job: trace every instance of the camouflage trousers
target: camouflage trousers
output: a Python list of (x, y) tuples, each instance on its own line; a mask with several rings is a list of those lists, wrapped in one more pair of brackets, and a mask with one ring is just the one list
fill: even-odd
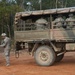
[(10, 64), (10, 49), (4, 49), (4, 57), (5, 55), (6, 64)]

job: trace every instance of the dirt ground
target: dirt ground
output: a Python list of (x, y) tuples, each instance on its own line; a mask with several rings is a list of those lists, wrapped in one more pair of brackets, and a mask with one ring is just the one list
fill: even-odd
[(11, 52), (11, 58), (10, 56), (11, 61), (11, 65), (8, 67), (5, 66), (5, 60), (3, 56), (3, 53), (0, 53), (0, 75), (75, 75), (75, 52), (66, 53), (65, 56), (61, 62), (56, 63), (52, 66), (46, 67), (38, 66), (35, 62), (34, 58), (27, 53), (25, 52), (21, 52), (20, 56), (17, 60), (15, 57), (13, 52)]

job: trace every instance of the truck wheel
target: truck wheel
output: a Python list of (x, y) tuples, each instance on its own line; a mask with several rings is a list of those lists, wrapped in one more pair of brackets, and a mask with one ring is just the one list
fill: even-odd
[(55, 52), (53, 51), (51, 47), (47, 46), (43, 46), (39, 47), (35, 52), (34, 55), (35, 60), (38, 65), (44, 66), (48, 66), (53, 64), (56, 58)]
[(59, 62), (63, 59), (64, 55), (64, 54), (57, 56), (55, 62)]

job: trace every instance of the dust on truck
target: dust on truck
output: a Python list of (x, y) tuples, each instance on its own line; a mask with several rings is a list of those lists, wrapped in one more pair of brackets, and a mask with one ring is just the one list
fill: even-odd
[[(61, 61), (64, 56), (64, 55), (66, 52), (75, 51), (75, 25), (74, 23), (70, 29), (70, 27), (66, 22), (66, 18), (68, 18), (68, 15), (71, 14), (75, 15), (75, 7), (70, 7), (66, 8), (62, 8), (54, 9), (42, 10), (32, 11), (20, 12), (16, 13), (15, 17), (14, 26), (14, 35), (15, 45), (16, 51), (27, 49), (29, 53), (33, 55), (35, 60), (38, 65), (44, 66), (48, 66), (52, 65), (56, 62), (57, 62)], [(56, 19), (58, 15), (60, 15), (61, 14), (64, 19), (64, 22), (62, 27), (59, 23), (59, 25), (56, 25), (53, 23), (55, 19)], [(75, 20), (71, 21), (74, 22), (74, 21)]]

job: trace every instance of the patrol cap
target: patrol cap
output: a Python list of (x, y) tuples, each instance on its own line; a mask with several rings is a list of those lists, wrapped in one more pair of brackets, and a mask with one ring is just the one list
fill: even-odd
[(73, 16), (73, 14), (69, 14), (69, 16)]
[(1, 36), (6, 36), (6, 33), (2, 33)]
[(56, 17), (62, 17), (62, 15), (60, 14)]

